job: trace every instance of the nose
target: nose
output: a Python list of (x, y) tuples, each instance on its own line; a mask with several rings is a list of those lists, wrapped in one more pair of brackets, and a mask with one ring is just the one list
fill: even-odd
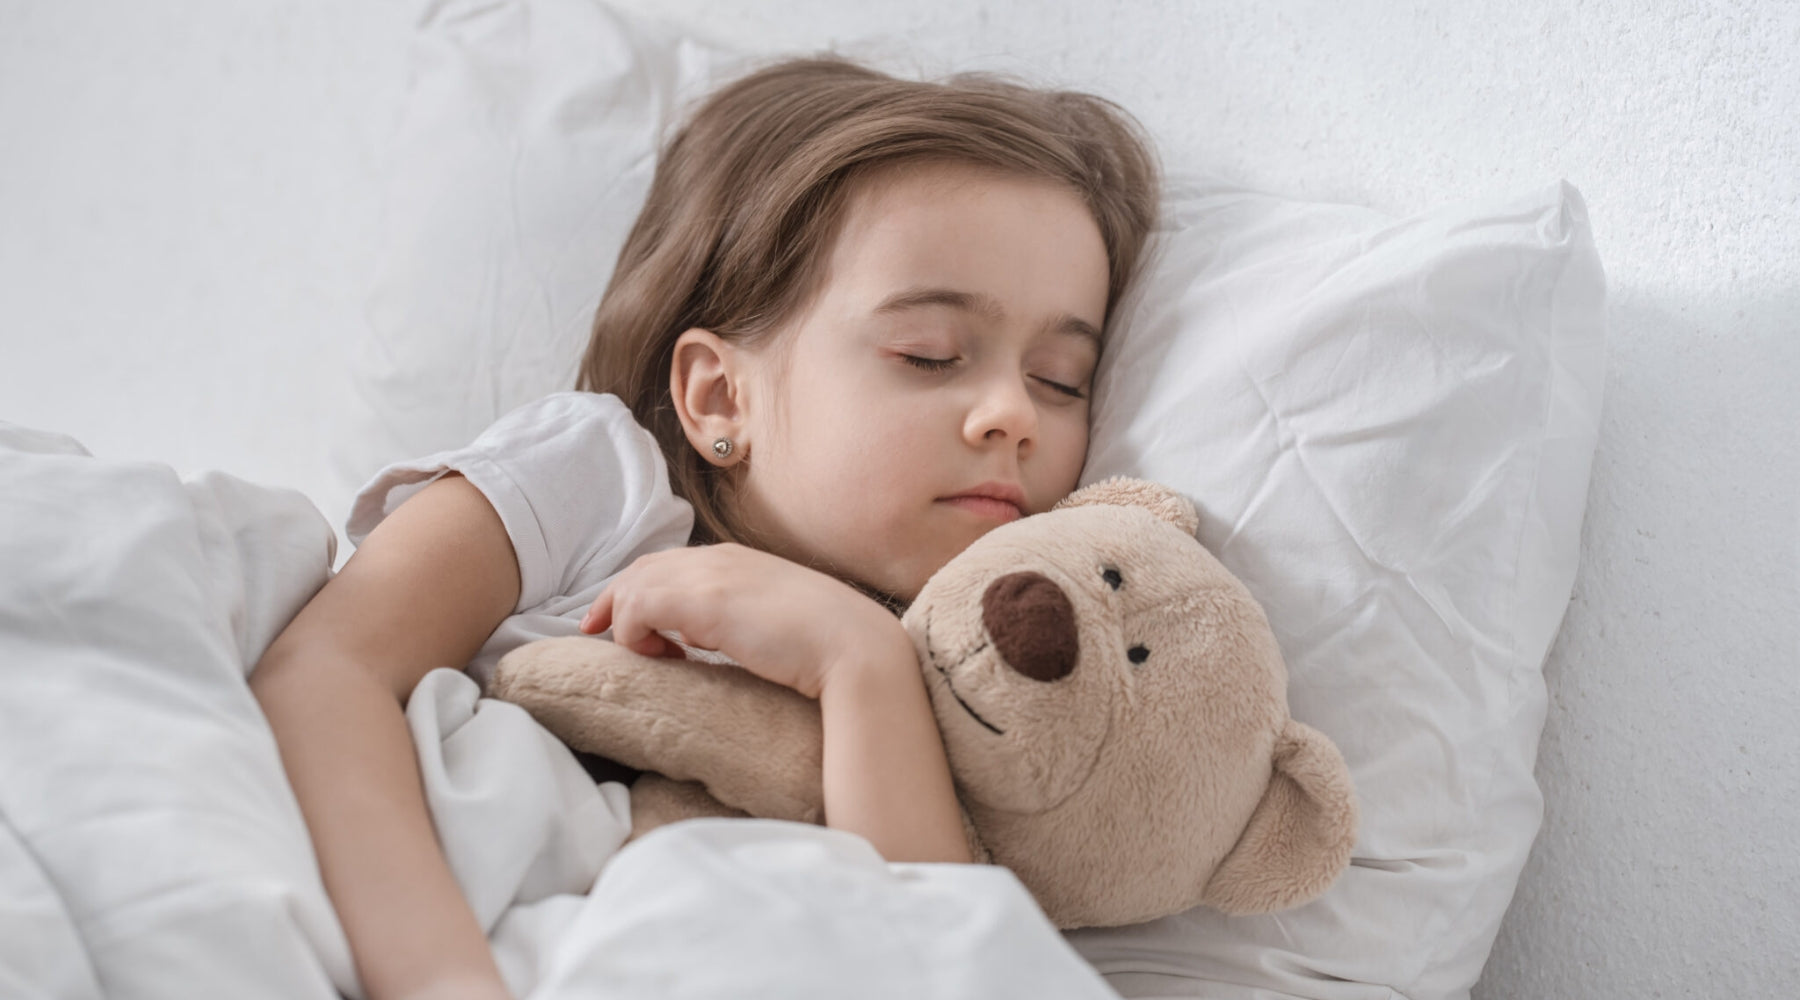
[(1075, 667), (1080, 648), (1072, 603), (1053, 581), (1036, 572), (1020, 572), (999, 577), (988, 586), (982, 598), (983, 623), (1002, 659), (1010, 668), (1036, 681), (1050, 682), (1069, 675)]
[(981, 388), (981, 395), (968, 412), (966, 431), (970, 443), (978, 445), (991, 440), (1010, 440), (1022, 448), (1035, 441), (1037, 425), (1037, 409), (1024, 382), (1013, 373), (990, 378)]

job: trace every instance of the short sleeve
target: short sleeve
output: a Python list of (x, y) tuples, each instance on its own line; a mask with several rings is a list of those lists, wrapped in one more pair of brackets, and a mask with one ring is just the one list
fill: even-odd
[(665, 460), (653, 436), (637, 423), (621, 400), (611, 395), (568, 391), (545, 397), (505, 414), (468, 446), (383, 468), (356, 496), (345, 532), (358, 545), (383, 518), (423, 487), (449, 473), (459, 473), (480, 490), (500, 516), (517, 555), (522, 585), (516, 614), (597, 590), (597, 585), (639, 554), (685, 544), (692, 529), (692, 508), (671, 493)]

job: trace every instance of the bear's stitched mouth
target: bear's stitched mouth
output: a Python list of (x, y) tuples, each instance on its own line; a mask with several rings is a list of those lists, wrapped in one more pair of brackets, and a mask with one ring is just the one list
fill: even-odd
[[(1004, 735), (1004, 732), (980, 716), (958, 693), (949, 679), (949, 674), (944, 674), (946, 686), (952, 696), (957, 702), (973, 719), (996, 735)], [(942, 668), (938, 668), (942, 674)]]
[[(1003, 731), (986, 720), (967, 703), (956, 690), (948, 670), (940, 664), (932, 644), (929, 609), (928, 610), (924, 629), (926, 650), (932, 666), (943, 678), (946, 686), (952, 696), (971, 718), (996, 735), (1004, 735)], [(958, 661), (958, 665), (987, 648), (988, 643), (984, 641)]]

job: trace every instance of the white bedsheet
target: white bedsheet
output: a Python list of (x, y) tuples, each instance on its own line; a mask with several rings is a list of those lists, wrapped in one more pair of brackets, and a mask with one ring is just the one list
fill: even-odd
[[(301, 819), (244, 675), (282, 625), (328, 574), (332, 532), (304, 497), (212, 473), (184, 481), (163, 465), (97, 461), (68, 438), (0, 424), (0, 849), (0, 995), (10, 997), (327, 997), (358, 993), (345, 941), (323, 891)], [(625, 788), (593, 784), (564, 748), (514, 706), (479, 699), (474, 684), (456, 670), (430, 673), (407, 706), (434, 819), (447, 853), (516, 993), (537, 997), (613, 996), (1106, 997), (1115, 995), (1054, 931), (1010, 872), (978, 866), (886, 865), (860, 837), (780, 822), (698, 821), (663, 829), (619, 851), (629, 820)]]

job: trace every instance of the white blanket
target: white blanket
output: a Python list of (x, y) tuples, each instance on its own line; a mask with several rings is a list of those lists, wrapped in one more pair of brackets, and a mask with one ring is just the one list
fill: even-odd
[[(243, 678), (269, 641), (330, 572), (332, 531), (305, 498), (212, 473), (184, 481), (163, 465), (97, 461), (68, 438), (0, 424), (0, 997), (326, 997), (361, 994), (271, 736)], [(629, 819), (624, 787), (593, 784), (566, 750), (515, 706), (478, 699), (474, 684), (455, 670), (428, 675), (407, 709), (439, 838), (516, 994), (534, 997), (620, 996), (1105, 997), (1114, 995), (1051, 927), (1010, 872), (977, 866), (886, 865), (860, 837), (779, 822), (699, 821), (663, 829), (619, 851)]]

